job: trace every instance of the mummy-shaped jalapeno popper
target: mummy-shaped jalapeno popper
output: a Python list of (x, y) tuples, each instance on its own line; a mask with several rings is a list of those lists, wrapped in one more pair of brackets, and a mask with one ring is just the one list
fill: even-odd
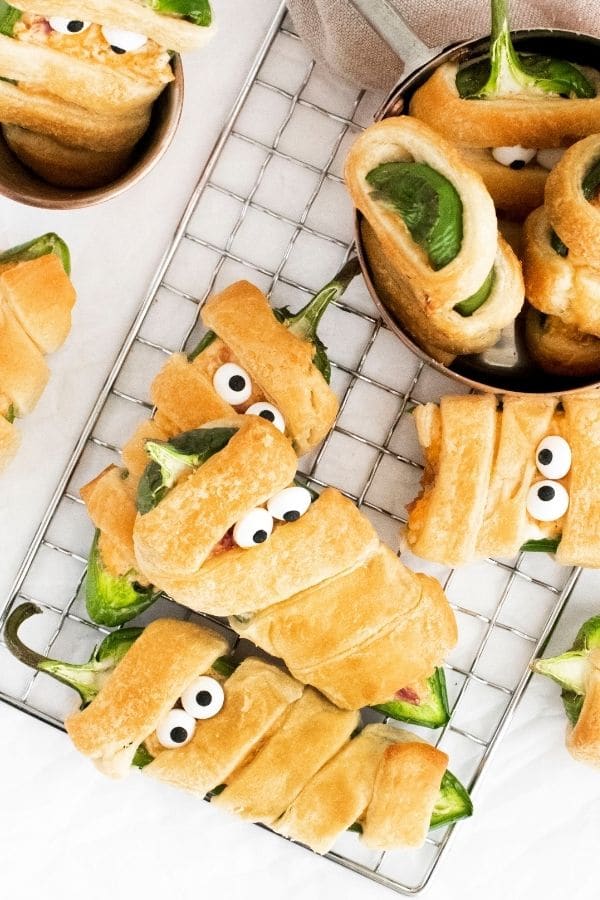
[(74, 665), (42, 657), (25, 646), (17, 633), (24, 620), (40, 610), (30, 603), (16, 608), (7, 621), (4, 637), (8, 647), (22, 662), (75, 688), (81, 696), (82, 708), (68, 717), (64, 725), (75, 746), (105, 774), (121, 778), (137, 766), (147, 775), (202, 797), (212, 793), (212, 802), (248, 820), (263, 823), (323, 854), (347, 828), (359, 832), (367, 846), (381, 850), (421, 846), (430, 828), (449, 824), (471, 814), (473, 808), (466, 790), (447, 769), (448, 756), (408, 732), (384, 724), (361, 726), (359, 713), (336, 708), (324, 697), (268, 663), (252, 657), (237, 665), (227, 658), (228, 642), (207, 629), (189, 622), (161, 619), (142, 629), (127, 629), (108, 635), (86, 664)]
[(456, 355), (480, 352), (496, 342), (502, 329), (513, 321), (522, 307), (524, 292), (519, 263), (509, 246), (499, 235), (493, 202), (480, 177), (466, 165), (452, 145), (423, 123), (406, 116), (388, 118), (369, 127), (354, 143), (346, 161), (345, 180), (354, 203), (363, 216), (363, 237), (373, 280), (383, 299), (411, 335), (437, 359), (446, 363)]
[[(438, 581), (409, 571), (391, 550), (382, 544), (369, 521), (335, 489), (327, 489), (313, 503), (309, 490), (293, 483), (296, 456), (282, 434), (259, 417), (241, 417), (209, 425), (165, 443), (147, 445), (153, 460), (140, 480), (133, 536), (134, 555), (139, 569), (153, 585), (190, 609), (231, 617), (232, 626), (271, 654), (282, 657), (296, 678), (313, 685), (338, 705), (347, 708), (388, 703), (398, 690), (428, 679), (456, 641), (455, 620)], [(211, 435), (228, 428), (232, 434), (225, 446), (205, 461), (191, 453), (185, 456), (181, 448), (193, 449), (198, 434)]]
[(15, 4), (0, 3), (0, 116), (6, 141), (25, 164), (51, 182), (77, 187), (92, 186), (116, 177), (128, 163), (133, 148), (149, 124), (151, 104), (174, 76), (171, 64), (172, 51), (181, 52), (201, 46), (212, 35), (212, 13), (207, 0), (35, 0), (16, 0)]
[(547, 676), (559, 684), (562, 689), (561, 697), (568, 720), (566, 743), (569, 753), (577, 760), (597, 768), (600, 767), (600, 616), (595, 616), (583, 623), (570, 650), (556, 657), (535, 660), (531, 667), (535, 673)]
[(492, 31), (489, 57), (462, 65), (458, 62), (445, 63), (414, 93), (409, 112), (458, 146), (464, 161), (481, 175), (498, 208), (510, 215), (522, 218), (543, 203), (545, 179), (570, 144), (600, 130), (600, 73), (594, 68), (534, 53), (517, 53), (512, 43), (507, 14), (507, 0), (492, 0)]
[(544, 205), (530, 214), (524, 226), (523, 259), (527, 298), (534, 308), (549, 318), (549, 322), (539, 316), (532, 318), (527, 329), (527, 340), (531, 353), (545, 370), (578, 377), (600, 371), (600, 356), (598, 352), (600, 333), (600, 237), (600, 211), (598, 207), (598, 194), (600, 186), (600, 136), (592, 135), (569, 148), (547, 179)]
[(493, 396), (451, 396), (442, 398), (440, 405), (428, 404), (415, 411), (416, 428), (426, 461), (421, 495), (410, 504), (408, 521), (404, 537), (411, 550), (421, 557), (454, 566), (487, 556), (512, 557), (522, 549), (556, 552), (557, 560), (565, 565), (600, 566), (600, 402), (594, 393), (560, 397), (504, 398), (500, 406)]
[(36, 405), (48, 381), (50, 373), (44, 356), (58, 349), (67, 337), (71, 326), (71, 310), (75, 301), (75, 292), (70, 279), (70, 258), (67, 246), (57, 235), (50, 233), (0, 254), (0, 471), (11, 460), (19, 446), (20, 439), (15, 423), (17, 418), (27, 415)]

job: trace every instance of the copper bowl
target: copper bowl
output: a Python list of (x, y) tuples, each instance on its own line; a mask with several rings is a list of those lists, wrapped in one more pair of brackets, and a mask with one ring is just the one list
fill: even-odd
[(183, 67), (179, 56), (175, 55), (172, 62), (175, 79), (168, 84), (154, 104), (148, 129), (135, 147), (131, 161), (126, 171), (115, 180), (105, 185), (93, 188), (73, 189), (55, 186), (44, 181), (21, 163), (9, 148), (0, 133), (0, 195), (23, 204), (40, 208), (65, 210), (82, 208), (101, 203), (122, 193), (140, 181), (159, 161), (172, 141), (178, 125), (182, 109), (184, 90)]
[[(543, 372), (529, 356), (524, 339), (524, 318), (522, 313), (513, 324), (505, 329), (498, 343), (481, 354), (457, 357), (451, 365), (447, 366), (431, 358), (419, 345), (415, 337), (405, 330), (379, 296), (372, 277), (361, 233), (361, 214), (357, 212), (355, 223), (356, 246), (364, 278), (372, 298), (386, 324), (403, 343), (430, 366), (470, 388), (486, 392), (513, 394), (564, 394), (600, 385), (597, 375), (584, 378), (561, 377)], [(521, 50), (549, 55), (597, 68), (597, 61), (600, 56), (600, 39), (579, 33), (545, 29), (532, 29), (513, 32), (514, 43)], [(408, 110), (411, 97), (417, 88), (426, 81), (438, 66), (449, 61), (478, 59), (489, 51), (489, 37), (468, 41), (448, 47), (405, 77), (396, 85), (379, 110), (376, 120), (404, 113)]]

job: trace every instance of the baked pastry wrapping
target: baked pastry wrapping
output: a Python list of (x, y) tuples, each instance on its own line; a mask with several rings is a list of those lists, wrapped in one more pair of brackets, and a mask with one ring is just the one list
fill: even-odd
[(504, 398), (499, 409), (494, 396), (443, 396), (439, 406), (430, 403), (415, 410), (415, 424), (426, 461), (421, 494), (409, 506), (408, 522), (403, 537), (412, 553), (453, 567), (486, 556), (513, 557), (521, 550), (548, 550), (555, 553), (560, 564), (596, 567), (600, 565), (598, 518), (600, 511), (596, 471), (600, 433), (600, 405), (594, 392), (558, 398), (542, 396)]
[(346, 160), (345, 179), (353, 201), (364, 217), (361, 225), (366, 253), (374, 280), (384, 299), (414, 338), (440, 361), (448, 363), (456, 355), (480, 352), (496, 343), (502, 329), (515, 319), (523, 303), (524, 290), (519, 263), (509, 245), (499, 236), (493, 202), (480, 178), (462, 161), (455, 148), (420, 121), (404, 116), (383, 120), (368, 128), (354, 143)]
[(489, 58), (461, 65), (455, 61), (445, 63), (415, 92), (410, 104), (410, 114), (425, 122), (458, 146), (464, 158), (482, 177), (498, 208), (508, 215), (523, 218), (543, 202), (544, 183), (564, 148), (586, 136), (600, 131), (600, 74), (596, 69), (537, 54), (517, 52), (512, 44), (505, 0), (492, 0), (492, 30)]
[(600, 616), (596, 615), (583, 623), (570, 650), (556, 657), (535, 660), (532, 665), (533, 672), (552, 678), (562, 689), (561, 696), (568, 721), (566, 737), (566, 747), (574, 759), (597, 768), (600, 767)]
[(74, 745), (108, 776), (123, 778), (136, 766), (146, 775), (201, 796), (211, 793), (212, 802), (250, 821), (264, 823), (323, 854), (347, 828), (361, 832), (366, 845), (381, 850), (421, 846), (430, 827), (445, 825), (472, 814), (471, 800), (463, 787), (447, 769), (448, 756), (409, 732), (386, 725), (368, 725), (360, 730), (360, 714), (338, 709), (319, 694), (265, 661), (250, 657), (237, 665), (227, 658), (228, 643), (210, 630), (189, 622), (161, 619), (142, 629), (126, 629), (107, 636), (87, 664), (74, 665), (42, 657), (24, 646), (18, 635), (20, 624), (40, 609), (27, 603), (11, 612), (4, 631), (8, 648), (24, 663), (49, 674), (79, 691), (83, 707), (64, 722)]
[(525, 318), (525, 334), (528, 352), (537, 365), (547, 373), (560, 376), (575, 377), (587, 377), (600, 373), (600, 339), (593, 335), (582, 332), (574, 326), (566, 324), (560, 317), (544, 314), (529, 305)]
[(213, 35), (212, 14), (208, 0), (190, 5), (183, 0), (147, 0), (83, 0), (82, 4), (66, 0), (21, 0), (15, 5), (3, 4), (0, 14), (0, 117), (6, 142), (22, 162), (47, 181), (65, 187), (95, 187), (116, 179), (128, 165), (134, 147), (147, 128), (153, 102), (174, 77), (170, 55), (200, 46)]
[(70, 277), (70, 261), (68, 248), (57, 235), (50, 233), (0, 254), (0, 420), (0, 471), (10, 462), (19, 445), (19, 436), (14, 422), (16, 418), (24, 416), (33, 410), (47, 384), (50, 374), (44, 355), (56, 351), (66, 339), (71, 327), (71, 312), (76, 296)]

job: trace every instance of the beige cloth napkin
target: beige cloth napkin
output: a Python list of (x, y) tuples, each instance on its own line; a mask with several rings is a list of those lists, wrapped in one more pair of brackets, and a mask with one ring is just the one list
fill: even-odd
[[(403, 63), (368, 25), (347, 0), (288, 0), (288, 7), (298, 32), (316, 59), (320, 60), (333, 72), (361, 87), (390, 89), (403, 71)], [(416, 35), (431, 48), (489, 33), (490, 13), (488, 0), (391, 0)], [(511, 27), (555, 27), (594, 33), (597, 29), (599, 2), (594, 0), (514, 0), (511, 4)]]

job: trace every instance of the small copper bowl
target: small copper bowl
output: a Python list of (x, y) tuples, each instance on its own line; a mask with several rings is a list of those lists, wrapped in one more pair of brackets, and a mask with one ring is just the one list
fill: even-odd
[[(395, 335), (413, 352), (432, 367), (472, 389), (487, 392), (510, 394), (564, 394), (590, 387), (600, 387), (597, 375), (581, 378), (551, 375), (542, 371), (529, 356), (524, 337), (524, 318), (522, 313), (511, 327), (505, 328), (498, 343), (481, 354), (457, 357), (450, 367), (434, 360), (401, 325), (379, 296), (370, 271), (368, 258), (361, 236), (361, 214), (357, 212), (355, 223), (356, 246), (364, 278), (369, 291), (383, 319)], [(513, 32), (514, 43), (519, 49), (553, 56), (596, 68), (600, 52), (600, 40), (591, 36), (573, 32), (546, 29), (533, 29)], [(445, 62), (458, 59), (462, 61), (480, 58), (489, 51), (489, 38), (479, 38), (448, 47), (405, 77), (394, 87), (376, 115), (377, 120), (407, 112), (411, 98), (416, 89), (428, 79), (436, 68)]]
[(40, 208), (67, 210), (86, 207), (101, 203), (122, 193), (141, 180), (159, 161), (172, 141), (178, 125), (182, 109), (184, 90), (183, 69), (179, 55), (174, 55), (172, 63), (175, 78), (163, 91), (154, 104), (148, 129), (134, 149), (131, 161), (125, 172), (109, 184), (93, 188), (74, 189), (55, 186), (44, 181), (23, 165), (12, 152), (0, 134), (0, 195), (23, 204)]

